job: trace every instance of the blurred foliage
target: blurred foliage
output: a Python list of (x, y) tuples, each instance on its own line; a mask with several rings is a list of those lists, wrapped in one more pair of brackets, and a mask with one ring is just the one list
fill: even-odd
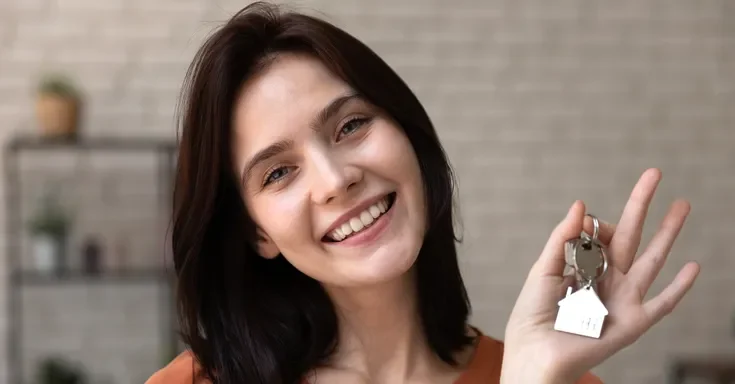
[(51, 192), (46, 192), (41, 200), (39, 208), (29, 222), (29, 228), (32, 234), (37, 235), (48, 235), (56, 239), (61, 239), (65, 238), (69, 231), (71, 224), (71, 218), (68, 212), (60, 204), (58, 194)]
[(37, 384), (87, 384), (88, 382), (86, 375), (80, 367), (75, 366), (61, 358), (53, 357), (44, 360), (40, 363), (37, 380)]
[(72, 80), (68, 76), (56, 73), (52, 73), (44, 76), (41, 80), (38, 89), (39, 93), (48, 94), (77, 99), (80, 97), (80, 93)]

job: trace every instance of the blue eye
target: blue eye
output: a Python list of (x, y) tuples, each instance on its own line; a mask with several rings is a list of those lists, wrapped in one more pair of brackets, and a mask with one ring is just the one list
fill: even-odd
[(287, 175), (289, 170), (287, 167), (279, 167), (274, 169), (267, 174), (263, 185), (265, 186), (274, 182), (277, 182)]
[(370, 121), (370, 118), (354, 118), (345, 123), (340, 129), (338, 137), (348, 136), (352, 134), (358, 130), (364, 125)]

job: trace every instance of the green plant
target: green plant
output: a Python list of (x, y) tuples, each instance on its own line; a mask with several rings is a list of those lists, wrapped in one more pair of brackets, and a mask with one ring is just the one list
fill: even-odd
[(48, 74), (43, 77), (39, 85), (38, 92), (44, 94), (50, 94), (77, 99), (79, 98), (79, 92), (69, 77), (59, 74)]
[(63, 359), (54, 357), (44, 359), (41, 363), (40, 362), (37, 380), (37, 384), (85, 384), (88, 382), (85, 374), (81, 368), (73, 365)]
[(53, 237), (57, 239), (64, 239), (68, 233), (70, 225), (70, 216), (61, 206), (57, 195), (52, 193), (48, 193), (42, 198), (39, 209), (30, 221), (29, 226), (30, 232), (35, 235), (45, 235)]

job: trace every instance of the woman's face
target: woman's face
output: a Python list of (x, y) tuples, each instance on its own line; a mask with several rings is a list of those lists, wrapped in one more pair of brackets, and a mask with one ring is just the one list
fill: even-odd
[(417, 257), (425, 231), (425, 201), (420, 170), (415, 153), (403, 131), (389, 116), (357, 95), (349, 86), (329, 72), (318, 60), (298, 55), (282, 55), (266, 69), (246, 84), (236, 102), (234, 114), (234, 158), (242, 184), (242, 194), (250, 215), (260, 229), (259, 253), (268, 258), (281, 254), (300, 271), (325, 284), (340, 286), (356, 286), (376, 283), (397, 277), (409, 269)]

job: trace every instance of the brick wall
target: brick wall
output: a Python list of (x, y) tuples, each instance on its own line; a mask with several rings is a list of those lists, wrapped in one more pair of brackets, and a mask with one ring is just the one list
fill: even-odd
[[(595, 370), (609, 383), (662, 383), (669, 357), (681, 353), (734, 351), (732, 324), (735, 296), (719, 294), (733, 291), (735, 281), (729, 236), (735, 229), (735, 134), (730, 127), (734, 118), (735, 5), (725, 0), (620, 0), (612, 2), (581, 0), (458, 0), (454, 1), (384, 0), (315, 0), (296, 3), (306, 9), (316, 9), (368, 43), (402, 74), (423, 101), (438, 128), (458, 173), (465, 242), (460, 256), (475, 308), (474, 322), (492, 335), (499, 336), (527, 271), (552, 228), (574, 199), (582, 198), (599, 217), (615, 221), (639, 172), (650, 166), (661, 167), (665, 178), (651, 212), (647, 240), (672, 199), (683, 195), (691, 200), (694, 209), (654, 292), (672, 277), (685, 260), (694, 257), (702, 263), (702, 277), (680, 309), (639, 341)], [(0, 3), (0, 118), (3, 134), (33, 129), (32, 92), (38, 74), (47, 69), (70, 71), (83, 85), (89, 102), (84, 117), (87, 134), (173, 136), (173, 106), (184, 70), (204, 34), (247, 2), (216, 0), (7, 0)], [(6, 315), (0, 309), (0, 323), (5, 324)], [(112, 373), (121, 362), (110, 361)]]
[(22, 352), (25, 378), (33, 375), (38, 362), (49, 356), (62, 356), (75, 363), (82, 363), (93, 383), (143, 383), (163, 362), (162, 356), (171, 355), (166, 348), (167, 336), (161, 330), (162, 323), (169, 318), (162, 319), (160, 307), (168, 300), (168, 292), (164, 287), (149, 280), (105, 283), (84, 281), (58, 285), (32, 285), (23, 290), (24, 322), (22, 329), (24, 345)]

